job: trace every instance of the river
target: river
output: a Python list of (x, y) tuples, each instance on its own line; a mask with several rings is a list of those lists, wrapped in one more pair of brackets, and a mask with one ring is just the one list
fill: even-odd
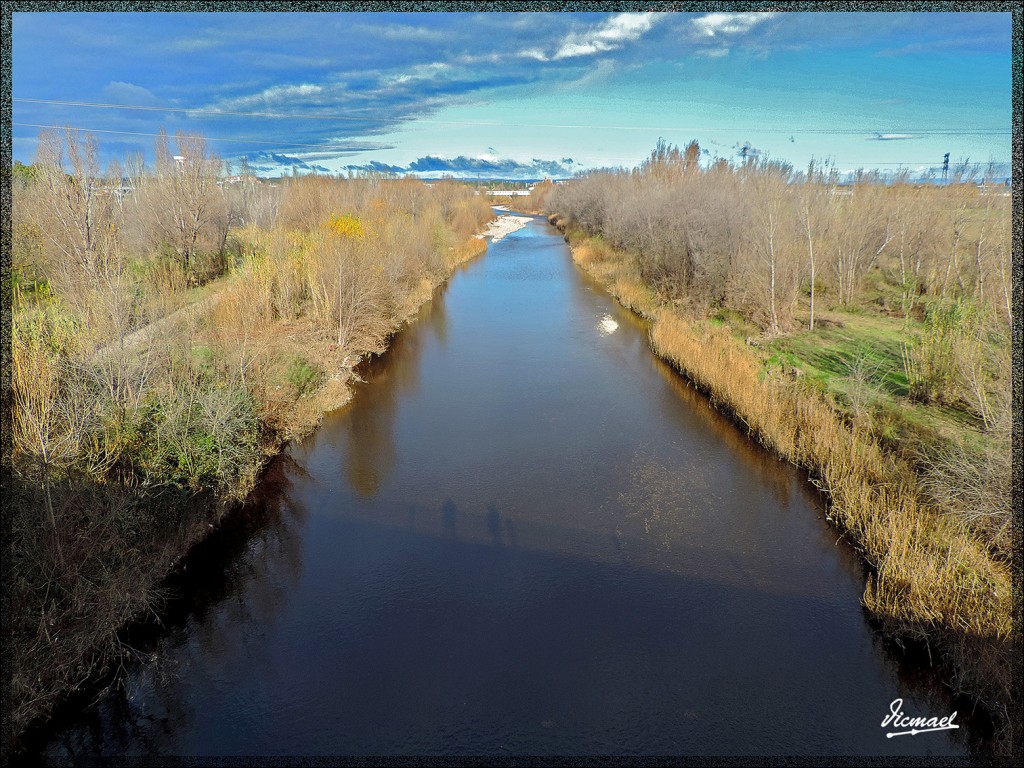
[(273, 462), (251, 506), (190, 557), (165, 626), (141, 643), (142, 653), (94, 705), (61, 717), (42, 750), (49, 759), (82, 761), (105, 755), (588, 755), (963, 755), (970, 748), (967, 728), (888, 738), (881, 723), (898, 697), (907, 716), (948, 716), (955, 707), (932, 671), (900, 658), (874, 634), (859, 603), (866, 574), (853, 552), (825, 520), (823, 502), (801, 473), (755, 444), (650, 352), (643, 323), (617, 305), (573, 265), (564, 241), (538, 218), (457, 272), (383, 356), (368, 363), (352, 402)]

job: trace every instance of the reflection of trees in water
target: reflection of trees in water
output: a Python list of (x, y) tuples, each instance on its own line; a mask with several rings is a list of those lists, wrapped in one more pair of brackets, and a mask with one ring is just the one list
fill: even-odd
[(452, 500), (448, 497), (441, 507), (442, 533), (442, 538), (457, 539), (456, 521), (458, 513), (458, 509)]
[(349, 484), (363, 497), (370, 498), (377, 494), (384, 480), (390, 473), (395, 463), (395, 450), (392, 430), (397, 398), (395, 390), (388, 381), (378, 381), (379, 386), (372, 386), (364, 389), (358, 402), (348, 415), (347, 431), (349, 437), (344, 454), (345, 472)]
[(394, 420), (401, 395), (415, 389), (419, 384), (420, 361), (425, 345), (424, 333), (433, 333), (442, 343), (448, 330), (442, 291), (437, 291), (432, 302), (426, 304), (415, 322), (393, 337), (388, 350), (381, 355), (371, 357), (360, 366), (360, 374), (367, 383), (360, 386), (351, 406), (346, 412), (341, 425), (348, 437), (344, 451), (345, 473), (349, 484), (362, 496), (368, 498), (376, 496), (395, 464)]
[[(810, 511), (824, 518), (827, 502), (826, 496), (811, 483), (807, 471), (790, 465), (754, 440), (744, 427), (737, 425), (712, 405), (709, 399), (669, 365), (652, 354), (652, 362), (669, 386), (675, 406), (664, 409), (691, 430), (690, 418), (698, 418), (701, 428), (714, 436), (716, 443), (725, 446), (744, 472), (757, 484), (768, 491), (781, 509), (788, 509), (793, 501), (792, 493), (798, 493)], [(866, 566), (853, 548), (845, 545), (833, 547), (845, 572), (856, 574), (857, 579), (866, 580)], [(823, 521), (817, 528), (819, 535), (831, 545), (843, 538), (841, 532)], [(679, 408), (678, 400), (686, 404), (686, 408)]]
[(302, 529), (309, 515), (298, 496), (292, 495), (293, 477), (308, 477), (306, 471), (284, 453), (272, 463), (246, 510), (242, 525), (233, 538), (228, 556), (213, 554), (210, 560), (213, 569), (220, 574), (219, 589), (206, 606), (200, 607), (196, 637), (205, 644), (203, 651), (216, 661), (222, 653), (231, 651), (236, 639), (224, 644), (221, 629), (271, 623), (290, 592), (297, 584), (302, 571)]
[[(700, 431), (712, 435), (715, 443), (724, 445), (746, 472), (769, 491), (779, 505), (789, 506), (795, 469), (762, 446), (742, 427), (737, 425), (712, 405), (708, 397), (701, 393), (687, 380), (669, 365), (651, 353), (652, 362), (667, 384), (672, 395), (664, 410), (667, 415), (679, 421), (688, 432), (693, 430), (692, 419), (698, 419)], [(680, 408), (679, 401), (686, 407)]]
[[(129, 755), (167, 754), (175, 750), (174, 734), (189, 726), (190, 712), (180, 704), (186, 700), (185, 686), (179, 675), (172, 673), (173, 665), (152, 658), (137, 665), (132, 678), (117, 688), (109, 690), (96, 708), (85, 715), (84, 722), (64, 732), (49, 748), (49, 756), (63, 762), (77, 763), (82, 760), (101, 755)], [(160, 700), (169, 702), (168, 706), (155, 705), (151, 699), (151, 691), (159, 691)]]
[[(954, 678), (954, 671), (938, 658), (933, 658), (927, 648), (909, 646), (903, 647), (873, 631), (872, 636), (873, 650), (897, 682), (897, 690), (904, 701), (903, 709), (908, 716), (944, 717), (957, 711), (956, 722), (962, 727), (947, 734), (954, 742), (965, 745), (973, 757), (992, 757), (992, 745), (993, 723), (991, 718), (965, 697), (955, 697), (946, 681)], [(884, 702), (883, 715), (887, 713), (889, 702)]]
[[(724, 445), (750, 478), (769, 492), (782, 509), (788, 508), (793, 500), (792, 493), (799, 493), (807, 507), (824, 517), (827, 504), (827, 497), (811, 483), (807, 471), (790, 465), (757, 442), (744, 427), (736, 424), (711, 404), (710, 400), (674, 369), (652, 353), (652, 363), (669, 386), (673, 399), (664, 410), (689, 429), (693, 427), (689, 419), (697, 418), (702, 429), (713, 435), (718, 444)], [(861, 580), (866, 579), (866, 566), (851, 546), (833, 547), (845, 572), (855, 574)], [(819, 535), (831, 545), (842, 539), (842, 534), (833, 526), (823, 522), (818, 528)], [(680, 399), (687, 407), (679, 408)]]
[(426, 321), (442, 349), (447, 346), (448, 332), (448, 318), (443, 294), (447, 286), (442, 284), (434, 293), (432, 300), (423, 307), (416, 322), (421, 323)]
[(488, 532), (492, 539), (495, 545), (499, 546), (503, 545), (502, 536), (503, 529), (501, 516), (494, 504), (487, 504), (487, 515), (486, 519)]
[(169, 580), (172, 592), (179, 596), (153, 626), (140, 627), (130, 634), (140, 659), (104, 693), (98, 704), (52, 740), (47, 751), (51, 757), (77, 759), (98, 754), (175, 754), (181, 751), (175, 738), (191, 728), (192, 711), (188, 702), (213, 671), (255, 647), (259, 633), (252, 630), (272, 624), (297, 584), (302, 572), (302, 531), (309, 513), (292, 491), (293, 478), (307, 475), (286, 453), (271, 461), (262, 481), (245, 506), (227, 519), (221, 528), (189, 554), (181, 570)]
[[(826, 499), (808, 480), (806, 471), (791, 467), (755, 441), (742, 426), (738, 426), (711, 404), (708, 398), (670, 366), (652, 355), (652, 362), (669, 386), (671, 397), (664, 410), (689, 431), (693, 428), (692, 419), (697, 418), (704, 429), (724, 445), (756, 483), (768, 491), (780, 507), (789, 507), (794, 492), (800, 494), (809, 508), (824, 514)], [(917, 706), (925, 710), (914, 714), (944, 716), (958, 709), (958, 721), (967, 726), (953, 732), (952, 738), (968, 747), (974, 755), (985, 753), (984, 739), (992, 725), (980, 713), (972, 715), (969, 702), (954, 699), (946, 681), (952, 678), (952, 671), (934, 663), (926, 649), (903, 649), (872, 631), (874, 651), (896, 680), (896, 690), (908, 700), (905, 708)], [(683, 528), (693, 513), (686, 513), (696, 487), (690, 475), (699, 477), (699, 470), (691, 466), (669, 469), (641, 451), (634, 458), (631, 468), (631, 487), (620, 498), (646, 526), (652, 536), (668, 543)], [(819, 527), (820, 534), (832, 547), (843, 571), (854, 574), (862, 584), (868, 569), (853, 548), (842, 544), (840, 532), (823, 522)], [(889, 702), (882, 702), (880, 711), (884, 716)], [(921, 704), (909, 704), (912, 697)], [(687, 406), (680, 409), (679, 400)]]

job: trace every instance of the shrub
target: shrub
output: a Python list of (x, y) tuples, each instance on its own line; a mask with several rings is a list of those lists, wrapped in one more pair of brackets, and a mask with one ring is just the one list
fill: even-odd
[(331, 216), (326, 227), (333, 233), (342, 237), (347, 237), (359, 240), (363, 239), (366, 235), (365, 227), (358, 217), (349, 214), (341, 215), (336, 214)]
[(299, 396), (303, 396), (316, 390), (322, 383), (326, 375), (325, 371), (321, 367), (310, 363), (299, 355), (293, 359), (288, 368), (287, 375), (288, 382), (295, 388)]
[(258, 442), (260, 424), (253, 401), (245, 389), (234, 383), (216, 383), (193, 373), (193, 381), (151, 398), (140, 413), (142, 441), (138, 451), (138, 465), (145, 479), (153, 484), (170, 484), (194, 490), (211, 489), (232, 493), (245, 490), (238, 480), (252, 474), (261, 462)]

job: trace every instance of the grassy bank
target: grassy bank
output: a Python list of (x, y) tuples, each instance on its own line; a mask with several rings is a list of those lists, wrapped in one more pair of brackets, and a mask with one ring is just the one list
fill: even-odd
[[(303, 178), (272, 186), (251, 178), (236, 187), (214, 184), (217, 162), (198, 163), (194, 178), (171, 167), (134, 179), (135, 191), (123, 201), (104, 193), (104, 182), (84, 164), (63, 171), (58, 159), (45, 156), (14, 187), (12, 294), (11, 388), (4, 409), (13, 447), (3, 466), (6, 594), (10, 621), (5, 654), (12, 676), (4, 750), (70, 692), (125, 658), (117, 633), (129, 621), (157, 613), (164, 598), (159, 585), (189, 549), (249, 494), (266, 462), (287, 441), (311, 431), (325, 413), (348, 402), (353, 369), (366, 354), (377, 353), (459, 265), (486, 250), (486, 243), (473, 237), (494, 214), (470, 189), (453, 184), (425, 185), (415, 180)], [(158, 218), (167, 200), (194, 214), (195, 231), (167, 229)], [(201, 146), (182, 155), (202, 157)]]
[[(636, 257), (576, 230), (568, 233), (575, 263), (602, 282), (621, 303), (649, 320), (652, 349), (690, 379), (720, 407), (749, 429), (752, 436), (794, 464), (804, 467), (830, 497), (829, 519), (862, 554), (871, 570), (862, 601), (888, 637), (921, 643), (950, 662), (953, 688), (981, 700), (1003, 726), (1000, 735), (1007, 749), (1013, 738), (1015, 706), (1011, 568), (1007, 557), (975, 529), (931, 503), (917, 466), (869, 415), (876, 413), (858, 401), (856, 376), (826, 377), (829, 344), (869, 342), (876, 355), (887, 354), (885, 323), (855, 317), (843, 339), (827, 336), (810, 340), (799, 335), (762, 341), (748, 335), (752, 329), (739, 315), (719, 311), (703, 316), (657, 294), (642, 278)], [(941, 430), (957, 417), (939, 413), (923, 417), (918, 431)]]

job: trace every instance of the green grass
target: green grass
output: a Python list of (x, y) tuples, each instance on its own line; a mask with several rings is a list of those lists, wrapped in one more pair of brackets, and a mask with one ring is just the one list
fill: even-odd
[(326, 373), (320, 366), (311, 363), (301, 357), (295, 357), (290, 364), (287, 371), (287, 378), (289, 382), (296, 390), (300, 397), (313, 392), (318, 388), (326, 377)]
[(975, 416), (958, 408), (937, 404), (924, 405), (910, 399), (910, 386), (903, 366), (902, 341), (924, 328), (919, 321), (881, 315), (860, 306), (821, 313), (814, 331), (803, 330), (766, 343), (763, 361), (766, 370), (799, 368), (806, 383), (827, 395), (847, 413), (852, 413), (856, 402), (871, 416), (874, 432), (892, 447), (925, 447), (957, 435), (977, 443), (986, 441)]
[(211, 347), (206, 345), (194, 345), (192, 348), (192, 358), (195, 363), (202, 368), (207, 369), (211, 368), (214, 357), (214, 353)]
[(709, 316), (708, 321), (713, 327), (729, 327), (732, 331), (734, 336), (738, 338), (745, 338), (752, 335), (757, 335), (758, 329), (743, 316), (741, 312), (729, 308), (721, 307), (715, 310), (713, 314)]
[(10, 272), (12, 296), (17, 297), (24, 305), (33, 304), (40, 306), (50, 303), (53, 299), (52, 290), (47, 280), (31, 268), (22, 266), (13, 266)]
[(868, 373), (871, 382), (896, 395), (906, 395), (909, 391), (902, 360), (903, 320), (866, 315), (833, 312), (819, 318), (819, 324), (814, 331), (803, 331), (773, 341), (766, 346), (772, 354), (786, 357), (788, 364), (802, 368), (806, 374), (820, 376), (828, 380), (849, 377), (858, 364)]

